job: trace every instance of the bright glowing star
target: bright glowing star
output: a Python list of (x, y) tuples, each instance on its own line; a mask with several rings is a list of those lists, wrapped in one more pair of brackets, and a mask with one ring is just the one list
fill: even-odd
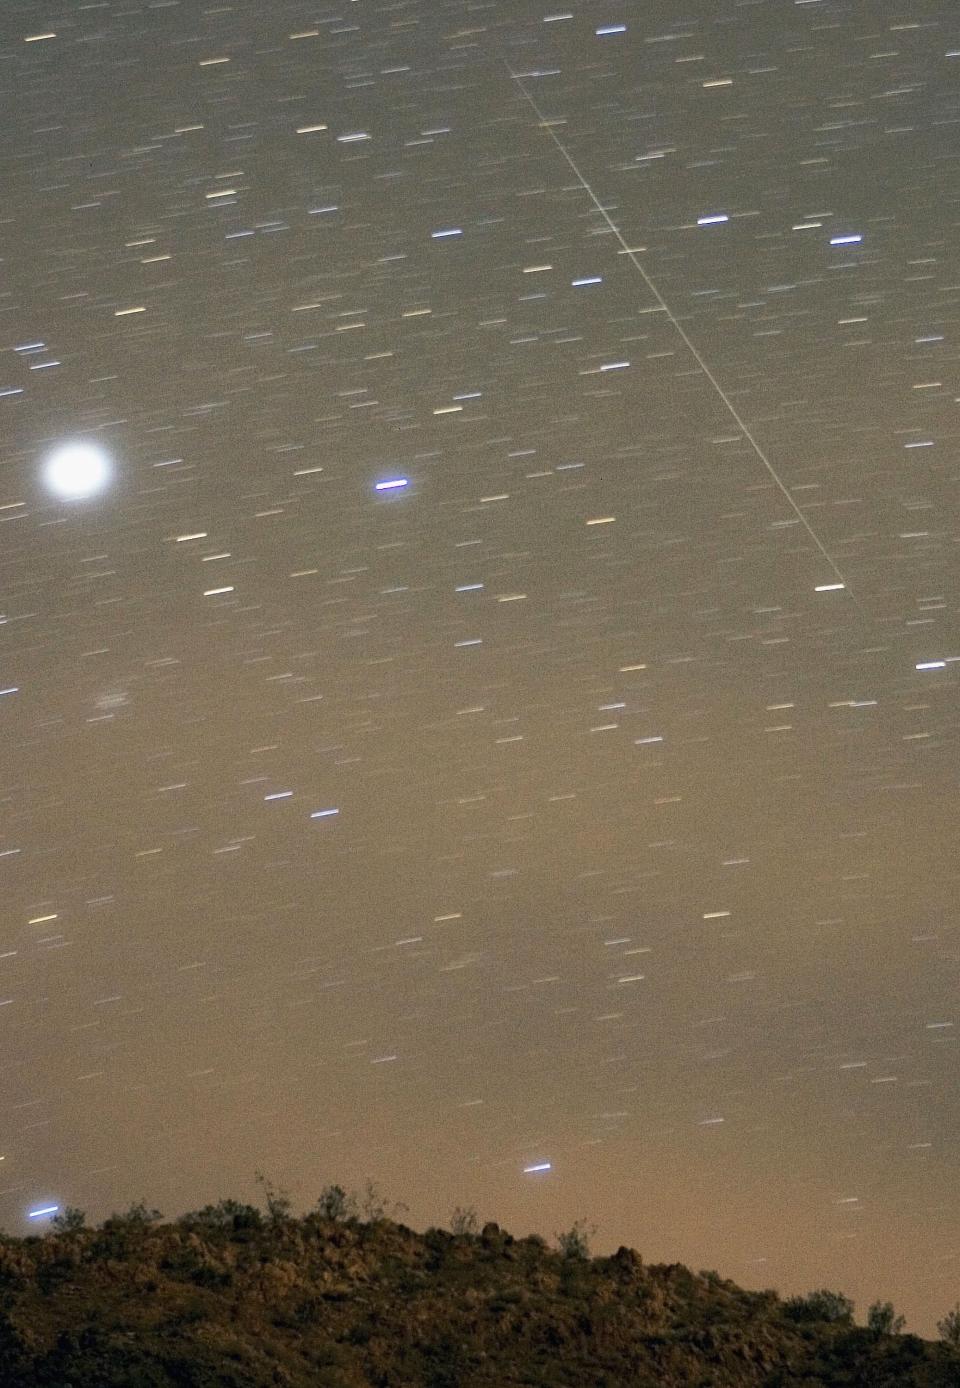
[(311, 813), (310, 818), (313, 819), (318, 819), (335, 816), (339, 815), (339, 808), (331, 808), (316, 811)]
[(379, 492), (404, 488), (409, 485), (409, 479), (403, 478), (398, 478), (379, 482), (375, 484), (375, 490)]
[(595, 32), (597, 36), (604, 36), (626, 32), (627, 26), (624, 24), (612, 24), (596, 28)]
[(77, 443), (65, 445), (51, 455), (43, 469), (44, 481), (48, 488), (57, 495), (65, 499), (80, 500), (96, 494), (106, 486), (112, 475), (112, 466), (106, 453), (92, 444)]
[(834, 583), (821, 584), (815, 586), (815, 592), (825, 592), (843, 590), (846, 584), (839, 582)]
[(264, 801), (267, 802), (289, 798), (293, 796), (293, 791), (282, 791), (280, 792), (275, 792), (264, 796)]
[(836, 246), (840, 246), (852, 244), (858, 244), (862, 242), (863, 238), (862, 234), (852, 234), (833, 237), (830, 238), (830, 245)]
[(915, 667), (917, 671), (921, 671), (946, 668), (946, 661), (942, 660), (935, 660), (931, 661), (917, 663)]
[(729, 222), (730, 218), (727, 214), (713, 214), (699, 217), (697, 220), (697, 226), (705, 226)]
[(552, 1163), (548, 1161), (530, 1165), (523, 1168), (524, 1174), (532, 1174), (546, 1172), (552, 1170)]
[(461, 228), (451, 228), (434, 231), (431, 234), (432, 239), (442, 239), (461, 236), (463, 233)]
[(44, 1206), (28, 1212), (28, 1218), (33, 1219), (37, 1219), (54, 1215), (59, 1211), (59, 1205)]

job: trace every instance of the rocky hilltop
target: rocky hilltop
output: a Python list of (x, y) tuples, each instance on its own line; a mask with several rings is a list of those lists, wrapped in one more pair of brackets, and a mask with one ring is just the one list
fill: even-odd
[(773, 1292), (748, 1292), (712, 1273), (695, 1274), (682, 1265), (646, 1265), (637, 1253), (622, 1246), (613, 1256), (591, 1258), (576, 1229), (553, 1251), (539, 1237), (515, 1238), (491, 1223), (478, 1230), (470, 1212), (454, 1221), (457, 1234), (434, 1228), (420, 1234), (378, 1211), (366, 1219), (329, 1193), (319, 1210), (297, 1219), (281, 1197), (268, 1200), (268, 1213), (230, 1200), (167, 1224), (142, 1205), (91, 1230), (71, 1210), (44, 1236), (0, 1241), (0, 1382), (7, 1388), (470, 1388), (529, 1385), (546, 1388), (809, 1388), (861, 1385), (865, 1388), (960, 1388), (960, 1348), (898, 1332), (891, 1308), (881, 1308), (869, 1328), (855, 1325), (846, 1298), (827, 1291), (784, 1302)]

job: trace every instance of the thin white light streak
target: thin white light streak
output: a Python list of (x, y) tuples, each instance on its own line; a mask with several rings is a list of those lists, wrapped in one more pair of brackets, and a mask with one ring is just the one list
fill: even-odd
[(522, 78), (504, 58), (504, 66), (537, 117), (539, 125), (547, 133), (585, 191), (641, 277), (660, 310), (664, 313), (783, 496), (815, 546), (850, 597), (856, 600), (842, 571), (796, 502), (764, 450), (695, 344), (691, 339), (660, 291), (593, 190), (590, 184), (529, 91)]

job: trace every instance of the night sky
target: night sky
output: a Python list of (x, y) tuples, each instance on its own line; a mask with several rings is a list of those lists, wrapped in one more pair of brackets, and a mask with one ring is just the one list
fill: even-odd
[(422, 1228), (468, 1203), (518, 1234), (597, 1224), (594, 1242), (792, 1293), (826, 1284), (866, 1303), (887, 1296), (926, 1334), (960, 1294), (957, 827), (960, 20), (949, 0), (574, 0), (335, 0), (5, 0), (0, 18), (0, 622), (0, 1058), (0, 1221), (21, 1234), (38, 1206), (76, 1204), (97, 1219), (142, 1197), (171, 1215), (226, 1195), (253, 1198), (258, 1168), (308, 1207), (326, 1183), (375, 1181)]

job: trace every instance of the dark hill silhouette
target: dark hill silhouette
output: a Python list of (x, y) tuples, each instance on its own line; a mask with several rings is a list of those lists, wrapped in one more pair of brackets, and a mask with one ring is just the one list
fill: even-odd
[(869, 1329), (853, 1324), (851, 1304), (835, 1292), (783, 1301), (773, 1292), (748, 1292), (712, 1273), (694, 1274), (681, 1264), (646, 1266), (637, 1253), (622, 1246), (612, 1257), (589, 1258), (582, 1229), (575, 1227), (553, 1251), (537, 1236), (515, 1239), (492, 1223), (477, 1232), (473, 1212), (457, 1211), (453, 1233), (434, 1228), (420, 1234), (387, 1217), (382, 1203), (368, 1201), (365, 1219), (339, 1187), (329, 1187), (313, 1213), (295, 1219), (285, 1198), (267, 1187), (267, 1212), (230, 1200), (168, 1223), (141, 1205), (90, 1230), (69, 1210), (44, 1237), (0, 1240), (0, 1383), (6, 1388), (418, 1388), (562, 1388), (853, 1388), (960, 1388), (959, 1317), (944, 1320), (944, 1343), (900, 1333), (890, 1306), (871, 1307)]

